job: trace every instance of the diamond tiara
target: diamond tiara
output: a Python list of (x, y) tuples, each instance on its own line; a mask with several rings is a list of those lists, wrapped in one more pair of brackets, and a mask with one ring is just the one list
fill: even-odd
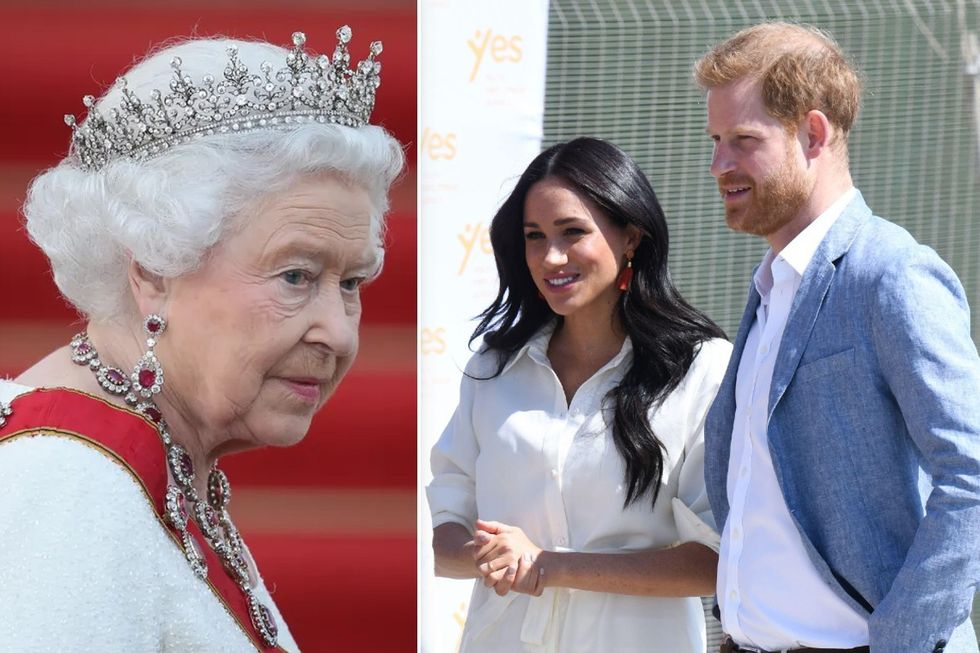
[(374, 106), (381, 64), (374, 58), (382, 52), (381, 41), (371, 42), (368, 58), (349, 69), (350, 56), (347, 47), (353, 33), (346, 24), (336, 31), (338, 42), (332, 57), (321, 55), (314, 57), (304, 51), (305, 34), (296, 31), (292, 36), (294, 47), (286, 56), (285, 65), (277, 70), (267, 61), (262, 63), (258, 72), (250, 71), (238, 58), (238, 48), (234, 45), (227, 47), (228, 61), (220, 80), (205, 74), (197, 85), (183, 70), (180, 57), (172, 58), (173, 77), (166, 92), (154, 89), (148, 99), (139, 99), (127, 86), (125, 78), (116, 79), (123, 99), (105, 118), (95, 107), (95, 98), (88, 94), (82, 99), (89, 112), (81, 125), (71, 113), (64, 120), (72, 129), (70, 156), (84, 169), (97, 170), (116, 159), (147, 160), (175, 145), (213, 134), (242, 132), (268, 128), (282, 128), (309, 122), (326, 123), (357, 127), (367, 124)]

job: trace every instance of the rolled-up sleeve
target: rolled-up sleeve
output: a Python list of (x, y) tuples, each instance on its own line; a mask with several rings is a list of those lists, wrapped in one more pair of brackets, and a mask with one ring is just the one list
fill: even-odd
[(681, 542), (698, 542), (717, 552), (720, 547), (720, 538), (709, 503), (704, 481), (704, 435), (705, 419), (726, 371), (732, 348), (731, 344), (724, 340), (716, 339), (703, 344), (697, 360), (697, 377), (691, 380), (698, 384), (698, 390), (691, 395), (696, 399), (689, 407), (692, 425), (685, 448), (685, 454), (680, 473), (677, 494), (672, 500), (672, 505), (675, 524)]
[(459, 523), (471, 531), (477, 518), (475, 487), (475, 468), (480, 449), (472, 418), (473, 410), (474, 380), (464, 374), (461, 382), (459, 403), (452, 417), (431, 452), (430, 461), (433, 479), (426, 489), (427, 498), (431, 512), (433, 528), (452, 522)]

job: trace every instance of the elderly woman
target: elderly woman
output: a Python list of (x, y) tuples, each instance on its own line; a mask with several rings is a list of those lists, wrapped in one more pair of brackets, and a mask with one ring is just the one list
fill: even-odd
[(307, 54), (304, 34), (295, 33), (291, 50), (256, 42), (193, 40), (165, 49), (135, 66), (100, 99), (84, 98), (89, 113), (82, 123), (66, 117), (74, 132), (69, 157), (33, 181), (24, 210), (30, 235), (49, 257), (59, 289), (88, 320), (86, 330), (11, 381), (0, 380), (0, 524), (0, 605), (0, 640), (19, 651), (225, 651), (297, 649), (228, 513), (230, 488), (216, 461), (225, 454), (250, 448), (296, 444), (349, 369), (358, 347), (359, 288), (380, 272), (387, 191), (404, 163), (400, 147), (383, 129), (368, 124), (378, 82), (380, 43), (372, 43), (367, 58), (351, 68), (348, 27), (341, 28), (331, 57)]

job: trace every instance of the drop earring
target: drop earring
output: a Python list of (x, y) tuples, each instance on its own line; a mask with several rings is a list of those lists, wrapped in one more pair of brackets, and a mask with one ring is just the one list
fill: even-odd
[(163, 369), (155, 354), (154, 348), (157, 343), (157, 338), (166, 330), (166, 321), (155, 313), (146, 317), (143, 325), (144, 331), (147, 336), (146, 343), (147, 350), (136, 364), (131, 375), (131, 391), (125, 398), (130, 405), (152, 403), (153, 395), (159, 393), (164, 383), (164, 374)]
[(629, 252), (626, 255), (626, 264), (619, 276), (617, 282), (617, 286), (619, 290), (625, 292), (629, 290), (633, 276), (633, 269), (632, 264), (633, 254)]

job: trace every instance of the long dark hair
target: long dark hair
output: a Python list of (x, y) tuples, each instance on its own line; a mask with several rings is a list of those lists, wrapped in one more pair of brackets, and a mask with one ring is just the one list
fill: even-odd
[(668, 270), (668, 231), (663, 211), (649, 182), (634, 160), (617, 146), (599, 139), (582, 137), (547, 148), (532, 161), (492, 220), (490, 235), (500, 282), (498, 295), (483, 313), (469, 343), (482, 336), (487, 349), (500, 354), (495, 377), (501, 373), (508, 360), (546, 324), (561, 320), (540, 296), (526, 264), (523, 223), (525, 199), (532, 185), (546, 178), (559, 178), (600, 207), (608, 218), (621, 229), (633, 224), (643, 235), (632, 259), (634, 274), (629, 290), (621, 294), (617, 304), (618, 319), (633, 343), (633, 360), (621, 383), (607, 393), (605, 400), (614, 406), (613, 440), (624, 461), (627, 490), (624, 507), (636, 502), (649, 490), (656, 503), (664, 468), (664, 447), (650, 426), (647, 413), (652, 405), (663, 400), (683, 380), (703, 341), (726, 334), (706, 316), (687, 303), (673, 285)]

